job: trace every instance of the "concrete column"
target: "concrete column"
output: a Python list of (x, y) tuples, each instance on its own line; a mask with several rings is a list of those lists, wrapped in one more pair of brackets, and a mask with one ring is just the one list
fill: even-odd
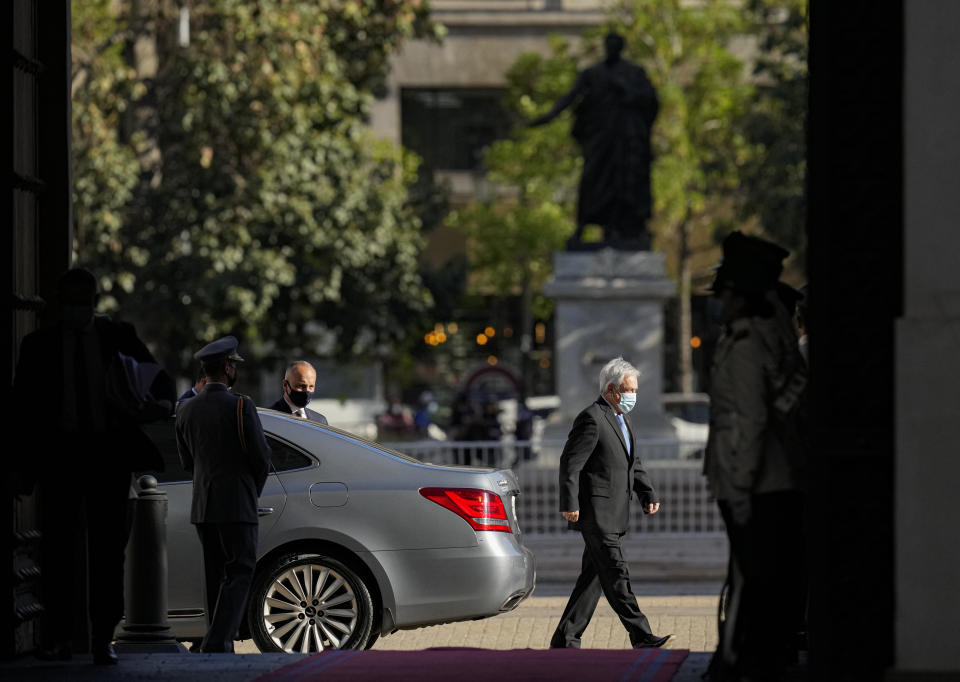
[(905, 181), (904, 280), (905, 315), (897, 322), (896, 353), (896, 610), (895, 623), (897, 679), (911, 679), (910, 672), (960, 672), (960, 648), (956, 641), (956, 615), (960, 610), (960, 536), (957, 529), (957, 486), (960, 479), (960, 206), (960, 140), (956, 125), (960, 106), (960, 47), (955, 36), (960, 23), (960, 4), (950, 0), (912, 0), (903, 4), (905, 17), (904, 170)]
[(139, 493), (134, 514), (132, 533), (127, 545), (125, 567), (125, 621), (121, 632), (117, 637), (116, 648), (121, 652), (168, 653), (185, 652), (185, 647), (177, 642), (168, 626), (167, 614), (168, 604), (168, 575), (166, 529), (168, 504), (166, 492), (158, 489), (156, 477), (145, 475), (138, 480)]

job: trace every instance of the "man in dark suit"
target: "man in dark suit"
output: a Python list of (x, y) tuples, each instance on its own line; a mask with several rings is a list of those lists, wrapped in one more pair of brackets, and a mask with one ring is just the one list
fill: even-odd
[(660, 504), (647, 474), (636, 457), (634, 435), (623, 416), (635, 406), (638, 370), (621, 358), (616, 358), (605, 365), (599, 376), (601, 396), (577, 416), (561, 455), (560, 466), (560, 511), (572, 527), (581, 531), (585, 544), (581, 572), (550, 643), (551, 648), (579, 648), (582, 634), (589, 623), (602, 593), (625, 626), (633, 648), (662, 647), (673, 635), (658, 637), (652, 633), (647, 619), (639, 608), (630, 584), (628, 568), (621, 551), (620, 540), (629, 527), (631, 494), (636, 492), (646, 514), (656, 514)]
[(199, 371), (197, 376), (196, 383), (184, 392), (177, 400), (178, 404), (195, 397), (202, 391), (206, 382), (206, 378), (201, 370)]
[(179, 455), (185, 470), (193, 472), (194, 485), (190, 521), (195, 524), (203, 549), (209, 628), (199, 648), (204, 652), (233, 652), (233, 641), (243, 618), (246, 601), (257, 559), (258, 527), (257, 501), (265, 483), (270, 462), (270, 453), (254, 403), (249, 397), (233, 394), (229, 388), (236, 380), (238, 363), (244, 361), (237, 352), (237, 339), (230, 335), (209, 344), (195, 354), (208, 381), (200, 395), (179, 405), (176, 430)]
[(89, 271), (78, 268), (67, 271), (58, 282), (58, 322), (27, 335), (21, 344), (14, 384), (16, 419), (24, 433), (41, 434), (39, 456), (17, 458), (23, 476), (38, 483), (41, 492), (42, 560), (42, 583), (47, 616), (41, 658), (65, 660), (73, 656), (74, 614), (83, 610), (84, 600), (77, 592), (76, 578), (86, 564), (85, 554), (95, 561), (87, 572), (91, 644), (95, 664), (116, 664), (118, 659), (111, 640), (124, 611), (124, 551), (129, 530), (128, 513), (132, 471), (162, 470), (164, 464), (155, 445), (141, 429), (139, 424), (169, 416), (176, 390), (170, 375), (154, 366), (156, 373), (149, 387), (149, 396), (129, 394), (135, 402), (126, 403), (111, 399), (111, 373), (122, 354), (140, 363), (156, 363), (132, 326), (94, 313), (98, 296), (96, 278)]
[(316, 377), (316, 372), (313, 366), (305, 361), (295, 361), (287, 367), (282, 384), (282, 396), (269, 408), (323, 424), (328, 423), (324, 415), (307, 408), (315, 389)]

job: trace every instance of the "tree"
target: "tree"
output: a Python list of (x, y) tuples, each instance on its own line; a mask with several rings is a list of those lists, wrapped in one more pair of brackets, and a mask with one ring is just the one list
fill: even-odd
[(746, 136), (756, 150), (744, 168), (746, 198), (744, 209), (746, 215), (754, 214), (767, 235), (793, 252), (794, 256), (787, 262), (789, 274), (798, 280), (803, 278), (806, 247), (806, 206), (805, 185), (806, 163), (805, 131), (808, 75), (807, 68), (808, 40), (806, 0), (751, 0), (747, 6), (758, 41), (758, 55), (754, 69), (757, 97), (745, 123)]
[(552, 253), (561, 247), (574, 228), (573, 205), (579, 160), (572, 143), (559, 137), (555, 125), (529, 129), (526, 123), (534, 109), (534, 99), (555, 98), (570, 88), (576, 74), (575, 63), (569, 53), (569, 46), (563, 39), (552, 39), (553, 55), (547, 58), (532, 53), (522, 56), (508, 71), (505, 105), (522, 120), (508, 139), (495, 142), (485, 153), (484, 162), (488, 178), (496, 187), (492, 195), (451, 214), (448, 222), (467, 234), (472, 288), (476, 291), (501, 295), (519, 295), (521, 299), (521, 383), (527, 391), (534, 316), (549, 317), (552, 303), (541, 292), (552, 271)]
[[(150, 115), (128, 115), (116, 146), (124, 162), (127, 194), (117, 198), (115, 227), (89, 209), (109, 202), (84, 159), (78, 161), (77, 186), (84, 212), (77, 215), (80, 261), (101, 272), (108, 305), (134, 319), (172, 366), (187, 369), (193, 349), (222, 334), (237, 332), (255, 357), (297, 353), (383, 356), (430, 304), (416, 270), (421, 241), (418, 219), (407, 200), (419, 160), (396, 146), (374, 138), (365, 125), (372, 94), (385, 77), (389, 55), (406, 37), (436, 33), (419, 2), (402, 0), (305, 1), (285, 0), (216, 0), (192, 7), (190, 46), (180, 47), (174, 40), (174, 16), (165, 3), (146, 19), (136, 1), (111, 17), (108, 3), (80, 14), (79, 34), (100, 37), (112, 30), (132, 32), (128, 45), (154, 30), (159, 63), (155, 76), (134, 85), (140, 89), (136, 107)], [(132, 108), (130, 98), (108, 103), (100, 99), (94, 105), (101, 116), (121, 117)], [(130, 158), (155, 143), (160, 155), (156, 165), (141, 161), (138, 173), (129, 173)], [(97, 149), (99, 141), (76, 129), (84, 149)], [(85, 88), (103, 89), (100, 68)], [(125, 72), (129, 78), (135, 50), (126, 50)]]

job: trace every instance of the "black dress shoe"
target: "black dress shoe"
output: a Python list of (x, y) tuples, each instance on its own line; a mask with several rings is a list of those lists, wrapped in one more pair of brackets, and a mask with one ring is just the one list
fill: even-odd
[(116, 665), (119, 661), (117, 653), (112, 643), (107, 643), (103, 644), (95, 644), (92, 646), (93, 660), (94, 664), (101, 665)]
[(632, 648), (636, 649), (645, 648), (660, 648), (675, 638), (675, 634), (670, 634), (660, 637), (651, 635), (644, 639), (633, 643)]
[(36, 652), (35, 657), (40, 660), (47, 661), (67, 661), (72, 659), (72, 649), (69, 643), (59, 643), (50, 647), (42, 649)]

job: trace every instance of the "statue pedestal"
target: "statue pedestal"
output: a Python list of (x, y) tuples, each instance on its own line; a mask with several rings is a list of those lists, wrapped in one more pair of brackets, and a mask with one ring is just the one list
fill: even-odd
[(590, 252), (555, 252), (554, 257), (554, 277), (545, 287), (545, 293), (556, 301), (554, 366), (560, 407), (548, 428), (554, 437), (564, 438), (575, 416), (600, 394), (598, 381), (600, 369), (611, 359), (621, 355), (639, 370), (637, 404), (629, 418), (636, 434), (643, 437), (675, 439), (675, 431), (662, 413), (661, 400), (663, 377), (663, 301), (676, 293), (675, 284), (666, 277), (665, 255), (646, 251), (621, 251), (606, 248)]

